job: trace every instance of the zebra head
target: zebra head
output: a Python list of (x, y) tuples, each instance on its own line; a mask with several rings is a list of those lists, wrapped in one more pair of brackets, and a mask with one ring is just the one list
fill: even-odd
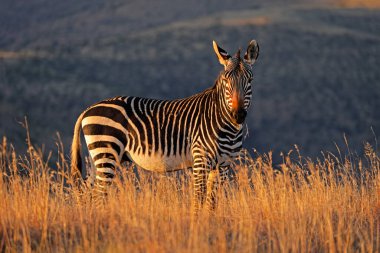
[(259, 47), (256, 41), (252, 40), (249, 44), (243, 59), (240, 57), (240, 48), (232, 58), (226, 51), (219, 47), (215, 41), (213, 41), (214, 50), (220, 62), (224, 67), (224, 71), (221, 72), (218, 78), (219, 87), (221, 91), (223, 103), (230, 115), (233, 122), (237, 124), (242, 124), (244, 121), (249, 107), (252, 94), (251, 82), (253, 81), (252, 67), (259, 55)]

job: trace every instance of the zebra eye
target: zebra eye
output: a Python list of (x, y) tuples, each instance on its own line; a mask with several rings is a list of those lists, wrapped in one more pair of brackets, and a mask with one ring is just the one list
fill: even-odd
[(251, 76), (248, 80), (249, 84), (250, 83), (254, 80), (253, 79)]

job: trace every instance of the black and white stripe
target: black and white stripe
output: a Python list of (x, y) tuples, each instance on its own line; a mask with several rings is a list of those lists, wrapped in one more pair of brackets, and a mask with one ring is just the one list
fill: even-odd
[(100, 102), (90, 107), (81, 114), (76, 123), (72, 147), (72, 171), (81, 171), (80, 139), (79, 134), (82, 128), (90, 155), (96, 168), (96, 189), (105, 192), (108, 185), (112, 182), (117, 164), (126, 161), (132, 161), (141, 167), (152, 171), (167, 172), (192, 167), (194, 172), (195, 206), (196, 211), (201, 206), (206, 198), (209, 209), (215, 208), (215, 193), (219, 183), (224, 181), (231, 158), (237, 155), (242, 146), (242, 127), (251, 98), (252, 94), (251, 82), (253, 78), (252, 66), (258, 55), (258, 46), (255, 40), (250, 42), (244, 59), (240, 59), (240, 51), (232, 57), (214, 42), (214, 49), (220, 62), (225, 67), (216, 80), (214, 86), (200, 93), (184, 99), (168, 100), (161, 100), (128, 96), (118, 97)]

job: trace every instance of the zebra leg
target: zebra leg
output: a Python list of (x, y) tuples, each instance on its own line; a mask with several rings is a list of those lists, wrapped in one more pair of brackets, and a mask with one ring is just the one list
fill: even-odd
[(216, 207), (217, 201), (217, 196), (219, 187), (223, 185), (224, 183), (228, 178), (228, 171), (229, 167), (227, 166), (219, 166), (219, 168), (211, 171), (208, 178), (207, 183), (207, 193), (206, 206), (209, 211), (214, 211)]
[(221, 184), (222, 186), (224, 183), (229, 181), (229, 175), (228, 175), (230, 168), (230, 166), (226, 165), (222, 166), (220, 166), (219, 168), (219, 172)]
[(203, 205), (205, 200), (206, 191), (207, 177), (207, 171), (208, 170), (203, 167), (195, 167), (193, 168), (194, 182), (194, 213), (197, 214), (200, 209)]
[(207, 186), (207, 175), (209, 172), (210, 164), (205, 154), (207, 154), (202, 146), (198, 144), (195, 144), (192, 149), (193, 163), (194, 188), (194, 199), (193, 203), (194, 209), (194, 214), (197, 215), (199, 210), (203, 205), (205, 201)]
[(106, 162), (102, 161), (98, 162), (95, 162), (96, 173), (95, 186), (95, 190), (103, 195), (106, 195), (109, 187), (112, 183), (112, 181), (115, 175), (115, 166), (116, 162), (113, 160), (107, 160)]
[(217, 198), (217, 194), (220, 182), (219, 172), (217, 169), (213, 169), (215, 170), (210, 171), (207, 182), (207, 191), (206, 208), (210, 211), (211, 211), (215, 210)]
[(89, 149), (95, 168), (95, 190), (98, 194), (102, 196), (106, 195), (109, 187), (112, 183), (113, 179), (115, 175), (115, 169), (118, 164), (120, 155), (115, 150), (111, 148), (111, 144), (104, 142), (94, 145), (88, 145)]

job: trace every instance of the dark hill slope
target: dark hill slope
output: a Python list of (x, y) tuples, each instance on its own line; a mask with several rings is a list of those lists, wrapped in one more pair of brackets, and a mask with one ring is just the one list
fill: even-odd
[(19, 145), (24, 139), (24, 130), (16, 123), (28, 115), (34, 142), (52, 145), (56, 130), (60, 132), (66, 145), (71, 141), (71, 133), (76, 117), (89, 105), (101, 99), (118, 95), (132, 95), (162, 98), (172, 98), (188, 96), (211, 86), (221, 68), (212, 50), (211, 40), (216, 39), (226, 50), (236, 50), (238, 46), (245, 47), (250, 39), (255, 38), (260, 42), (260, 57), (255, 68), (255, 85), (253, 106), (248, 117), (249, 135), (245, 146), (263, 151), (270, 149), (287, 150), (296, 142), (307, 155), (315, 155), (322, 149), (335, 149), (333, 141), (340, 141), (344, 132), (349, 139), (353, 149), (360, 150), (363, 140), (374, 140), (371, 125), (377, 135), (380, 131), (380, 30), (380, 11), (364, 9), (344, 9), (310, 5), (282, 4), (253, 2), (213, 1), (208, 4), (195, 5), (184, 1), (173, 4), (165, 0), (162, 5), (153, 5), (148, 1), (131, 1), (127, 4), (122, 1), (92, 1), (79, 4), (75, 1), (39, 1), (1, 2), (0, 18), (0, 135), (6, 135)]

